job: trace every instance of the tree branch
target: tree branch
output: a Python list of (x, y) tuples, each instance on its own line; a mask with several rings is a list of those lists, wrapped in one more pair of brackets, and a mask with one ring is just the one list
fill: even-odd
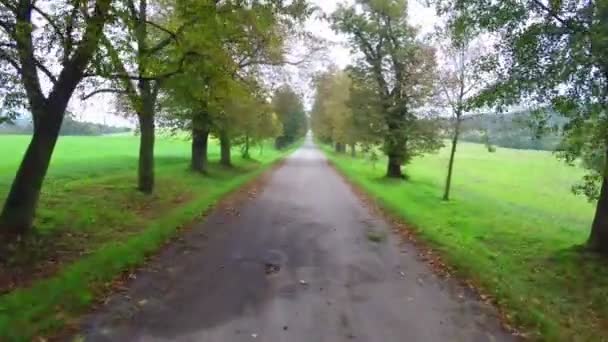
[(170, 36), (175, 40), (177, 41), (177, 36), (175, 32), (173, 32), (166, 28), (158, 24), (148, 20), (145, 20), (145, 23), (157, 29), (166, 33)]
[(6, 33), (10, 37), (14, 38), (14, 24), (4, 21), (0, 21), (0, 28), (2, 28)]
[(64, 39), (62, 30), (61, 30), (50, 16), (35, 5), (32, 5), (32, 9), (42, 16), (49, 24), (54, 29), (55, 33), (60, 39), (62, 41), (62, 45)]
[(98, 89), (87, 94), (81, 97), (82, 100), (87, 100), (92, 97), (99, 94), (106, 93), (112, 93), (125, 94), (126, 92), (125, 90), (121, 89), (105, 88), (101, 88), (103, 89)]
[(2, 49), (1, 51), (0, 49), (0, 60), (4, 60), (6, 61), (14, 67), (16, 71), (21, 72), (21, 68), (18, 62), (14, 58), (7, 54), (7, 51)]
[(186, 28), (188, 26), (195, 23), (197, 19), (191, 19), (185, 23), (180, 26), (175, 32), (172, 32), (148, 21), (146, 23), (150, 24), (164, 31), (165, 32), (169, 33), (169, 37), (162, 40), (154, 46), (146, 50), (145, 53), (151, 55), (156, 53), (160, 51), (167, 46), (173, 41), (178, 42), (178, 37)]
[(36, 67), (46, 75), (53, 84), (55, 84), (57, 83), (57, 79), (53, 73), (47, 68), (37, 59), (36, 58), (35, 63)]
[[(546, 12), (553, 18), (569, 29), (573, 31), (577, 31), (577, 28), (572, 26), (573, 21), (571, 20), (567, 20), (559, 16), (555, 11), (548, 7), (539, 0), (532, 0), (533, 3), (542, 10)], [(583, 32), (586, 32), (588, 30), (583, 29)]]

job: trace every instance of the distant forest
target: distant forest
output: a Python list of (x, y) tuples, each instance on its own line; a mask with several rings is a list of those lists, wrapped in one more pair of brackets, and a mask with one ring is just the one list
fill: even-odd
[[(60, 135), (85, 136), (92, 136), (128, 132), (133, 129), (126, 127), (118, 127), (95, 123), (79, 121), (74, 118), (73, 115), (66, 114), (60, 131)], [(0, 134), (32, 134), (33, 130), (32, 121), (28, 118), (22, 117), (16, 119), (11, 122), (5, 122), (0, 124)]]
[[(461, 139), (464, 141), (482, 143), (491, 146), (498, 146), (507, 148), (539, 150), (548, 150), (552, 151), (557, 148), (561, 139), (558, 128), (562, 126), (566, 121), (564, 118), (558, 117), (556, 113), (550, 113), (544, 116), (541, 120), (528, 111), (519, 111), (510, 113), (498, 114), (490, 113), (465, 116), (462, 125)], [(543, 123), (541, 126), (539, 122)]]

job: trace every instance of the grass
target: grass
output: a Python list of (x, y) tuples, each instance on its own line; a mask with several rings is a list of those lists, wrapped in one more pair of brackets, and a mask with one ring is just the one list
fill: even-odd
[(584, 252), (580, 247), (586, 240), (595, 208), (583, 198), (572, 195), (568, 189), (585, 173), (580, 169), (564, 165), (548, 152), (516, 150), (500, 148), (494, 153), (489, 153), (482, 144), (461, 144), (456, 159), (451, 202), (442, 202), (441, 198), (448, 158), (447, 147), (440, 152), (415, 159), (406, 169), (411, 181), (390, 180), (383, 177), (385, 164), (379, 162), (376, 166), (364, 159), (335, 154), (330, 147), (324, 147), (328, 156), (344, 175), (368, 193), (390, 212), (408, 223), (421, 239), (437, 250), (460, 275), (470, 279), (493, 296), (508, 318), (527, 332), (532, 339), (552, 341), (608, 341), (608, 271), (606, 260)]
[[(183, 226), (198, 218), (222, 196), (249, 181), (287, 153), (276, 151), (268, 145), (260, 155), (255, 149), (251, 156), (257, 160), (242, 160), (234, 150), (235, 168), (227, 169), (212, 162), (208, 176), (193, 173), (188, 170), (189, 143), (184, 140), (163, 138), (156, 142), (156, 189), (154, 195), (146, 196), (135, 191), (138, 138), (131, 136), (109, 136), (105, 137), (61, 137), (56, 148), (42, 193), (35, 223), (36, 233), (14, 252), (8, 261), (0, 264), (0, 281), (4, 282), (0, 299), (0, 340), (25, 341), (37, 336), (48, 334), (65, 325), (73, 323), (78, 316), (92, 304), (97, 296), (108, 291), (114, 278), (127, 270), (140, 264)], [(0, 199), (4, 199), (29, 137), (0, 135)], [(219, 146), (211, 142), (209, 154), (211, 161), (219, 159)]]

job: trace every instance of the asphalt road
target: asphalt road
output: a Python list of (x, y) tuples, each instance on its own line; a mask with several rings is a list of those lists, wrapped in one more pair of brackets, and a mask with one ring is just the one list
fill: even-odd
[(207, 219), (170, 246), (129, 282), (127, 290), (112, 296), (108, 302), (83, 320), (80, 335), (88, 341), (278, 341), (300, 342), (337, 341), (508, 341), (516, 339), (501, 328), (494, 308), (476, 299), (453, 281), (438, 278), (419, 257), (414, 246), (400, 243), (398, 237), (393, 236), (387, 223), (372, 214), (326, 161), (322, 154), (309, 140), (270, 175), (266, 183), (254, 198), (247, 198), (234, 208), (226, 205), (215, 210)]

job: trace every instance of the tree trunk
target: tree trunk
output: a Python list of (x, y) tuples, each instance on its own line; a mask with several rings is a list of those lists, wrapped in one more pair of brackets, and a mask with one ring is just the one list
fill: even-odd
[(389, 154), (388, 157), (387, 174), (385, 175), (389, 178), (404, 178), (404, 176), (401, 169), (401, 157), (393, 154)]
[(231, 161), (231, 153), (230, 138), (225, 130), (221, 130), (219, 135), (220, 141), (220, 149), (221, 155), (220, 164), (224, 166), (230, 167), (232, 166)]
[[(604, 176), (602, 182), (599, 200), (598, 201), (589, 239), (588, 240), (588, 245), (590, 249), (608, 255), (608, 182), (607, 177), (608, 167), (608, 163), (604, 166)], [(608, 152), (606, 156), (608, 162), (608, 154)]]
[(405, 160), (404, 156), (407, 143), (406, 144), (407, 139), (403, 135), (402, 130), (399, 125), (394, 122), (400, 121), (399, 117), (395, 118), (390, 117), (386, 119), (387, 121), (388, 131), (385, 137), (385, 149), (388, 160), (386, 177), (391, 178), (398, 178), (405, 179), (404, 175), (401, 169), (401, 166)]
[(460, 118), (456, 119), (454, 135), (452, 141), (450, 156), (448, 167), (448, 172), (447, 174), (445, 186), (443, 198), (444, 201), (449, 201), (450, 192), (451, 188), (451, 183), (453, 170), (453, 166), (457, 144), (459, 136), (460, 124)]
[(6, 199), (0, 218), (1, 235), (7, 242), (18, 236), (26, 234), (32, 226), (42, 184), (48, 169), (53, 151), (56, 144), (63, 119), (65, 107), (52, 109), (38, 114), (33, 134)]
[(154, 186), (154, 153), (155, 131), (153, 113), (146, 112), (148, 113), (142, 113), (138, 115), (140, 128), (140, 145), (139, 154), (138, 177), (138, 190), (144, 193), (149, 194), (153, 192)]
[(243, 153), (242, 155), (244, 159), (248, 159), (250, 158), (249, 149), (250, 146), (249, 137), (247, 134), (245, 137), (245, 143)]
[(352, 158), (356, 157), (356, 147), (354, 143), (352, 144), (351, 145), (351, 157), (354, 157)]
[(207, 129), (194, 126), (193, 125), (192, 134), (191, 164), (191, 169), (196, 172), (205, 173), (207, 172), (207, 165), (208, 160), (207, 156), (208, 144), (208, 138), (209, 132)]

